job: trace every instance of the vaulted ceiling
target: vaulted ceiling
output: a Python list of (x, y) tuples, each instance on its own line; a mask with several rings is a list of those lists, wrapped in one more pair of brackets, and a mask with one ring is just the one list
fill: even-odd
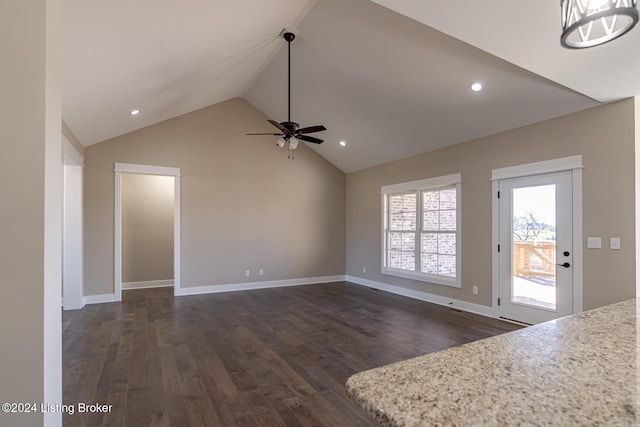
[[(241, 96), (276, 122), (287, 120), (286, 43), (278, 35), (283, 28), (294, 28), (298, 35), (292, 46), (292, 119), (304, 126), (324, 124), (329, 130), (314, 135), (326, 141), (311, 147), (346, 173), (548, 119), (640, 93), (640, 55), (629, 54), (640, 47), (640, 30), (636, 29), (617, 41), (591, 49), (572, 51), (559, 47), (559, 3), (537, 1), (535, 9), (520, 2), (451, 0), (445, 2), (433, 0), (268, 0), (186, 0), (182, 2), (154, 0), (94, 2), (65, 0), (63, 118), (85, 146), (210, 105)], [(266, 121), (263, 129), (238, 129), (238, 133), (273, 131)], [(472, 82), (481, 82), (485, 88), (477, 94), (469, 89)], [(249, 137), (262, 144), (271, 137)], [(134, 109), (142, 110), (136, 117), (127, 114)], [(337, 143), (346, 140), (346, 148)]]

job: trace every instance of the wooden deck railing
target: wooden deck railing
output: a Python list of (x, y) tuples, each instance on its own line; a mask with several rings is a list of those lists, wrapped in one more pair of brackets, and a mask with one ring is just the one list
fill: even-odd
[(556, 245), (554, 241), (540, 241), (536, 242), (526, 241), (513, 241), (513, 263), (514, 269), (513, 274), (516, 276), (555, 276), (556, 272), (556, 267), (555, 263), (556, 255)]

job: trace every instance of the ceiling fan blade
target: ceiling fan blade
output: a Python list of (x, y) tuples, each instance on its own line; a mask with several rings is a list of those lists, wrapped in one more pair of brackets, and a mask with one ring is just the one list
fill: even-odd
[(313, 126), (307, 127), (297, 130), (297, 132), (295, 133), (304, 134), (313, 133), (327, 130), (325, 126), (321, 125), (316, 125), (318, 126)]
[(300, 140), (306, 141), (311, 143), (320, 144), (324, 141), (322, 140), (314, 137), (303, 135), (299, 135), (296, 137)]
[(245, 135), (270, 135), (279, 136), (283, 134), (278, 133), (248, 133)]
[(279, 129), (283, 134), (287, 134), (289, 132), (284, 126), (277, 122), (273, 120), (268, 120), (268, 122)]

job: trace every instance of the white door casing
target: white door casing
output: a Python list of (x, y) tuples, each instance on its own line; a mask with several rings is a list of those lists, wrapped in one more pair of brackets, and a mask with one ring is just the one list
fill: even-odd
[(180, 183), (181, 177), (179, 168), (142, 165), (119, 163), (115, 163), (114, 173), (115, 181), (115, 203), (114, 268), (114, 292), (116, 301), (121, 301), (122, 297), (122, 187), (122, 173), (168, 176), (174, 177), (174, 295), (181, 295), (181, 279), (180, 226), (181, 222), (180, 217)]
[(83, 158), (63, 134), (62, 139), (63, 156), (62, 154), (64, 179), (63, 188), (63, 218), (62, 279), (63, 305), (64, 310), (81, 309), (84, 305), (83, 270), (83, 170)]
[[(537, 323), (563, 315), (581, 312), (583, 307), (582, 297), (582, 161), (581, 155), (564, 158), (492, 170), (493, 217), (492, 222), (493, 237), (492, 242), (492, 312), (495, 317), (504, 317), (529, 323)], [(507, 216), (510, 208), (506, 208), (511, 202), (509, 197), (497, 198), (501, 185), (509, 192), (512, 187), (542, 184), (556, 173), (564, 171), (565, 181), (571, 194), (557, 201), (561, 210), (565, 212), (570, 211), (568, 230), (564, 236), (570, 235), (568, 242), (559, 242), (557, 263), (570, 262), (570, 268), (558, 267), (559, 279), (568, 283), (567, 287), (559, 289), (567, 292), (558, 295), (561, 302), (553, 316), (549, 317), (542, 309), (542, 315), (523, 319), (514, 318), (514, 314), (500, 304), (510, 295), (504, 295), (511, 286), (510, 282), (501, 290), (501, 277), (510, 277), (511, 267), (511, 218), (506, 219), (508, 227), (503, 222), (501, 235), (500, 211), (502, 203), (503, 217)], [(563, 255), (565, 249), (571, 254), (568, 258)], [(504, 250), (499, 253), (498, 244)], [(561, 247), (560, 245), (570, 246), (571, 249)]]
[[(560, 172), (500, 180), (499, 185), (500, 200), (499, 220), (500, 270), (499, 305), (500, 317), (533, 324), (573, 314), (572, 282), (572, 224), (571, 171)], [(515, 230), (515, 218), (519, 218), (519, 228)], [(515, 263), (521, 264), (518, 268)]]

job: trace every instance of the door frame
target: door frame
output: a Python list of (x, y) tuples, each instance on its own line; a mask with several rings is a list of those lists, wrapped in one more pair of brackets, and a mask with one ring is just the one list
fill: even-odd
[(180, 295), (181, 287), (181, 268), (180, 237), (181, 233), (180, 226), (180, 180), (181, 176), (179, 168), (142, 165), (119, 163), (115, 163), (114, 171), (115, 183), (115, 208), (114, 263), (114, 287), (115, 301), (122, 301), (122, 173), (164, 176), (169, 176), (174, 177), (174, 295)]
[(573, 275), (572, 279), (573, 299), (572, 303), (573, 309), (573, 314), (583, 312), (583, 259), (582, 236), (583, 221), (582, 216), (582, 155), (561, 158), (513, 166), (492, 170), (491, 180), (492, 184), (492, 296), (492, 315), (496, 318), (500, 318), (500, 311), (498, 303), (500, 292), (499, 286), (500, 282), (500, 269), (498, 248), (499, 240), (499, 210), (498, 185), (500, 180), (557, 172), (570, 171), (572, 176), (573, 242)]
[(62, 241), (62, 272), (63, 310), (70, 310), (81, 309), (85, 305), (84, 300), (83, 237), (83, 174), (84, 162), (83, 157), (63, 134), (62, 136), (63, 181), (63, 212)]

